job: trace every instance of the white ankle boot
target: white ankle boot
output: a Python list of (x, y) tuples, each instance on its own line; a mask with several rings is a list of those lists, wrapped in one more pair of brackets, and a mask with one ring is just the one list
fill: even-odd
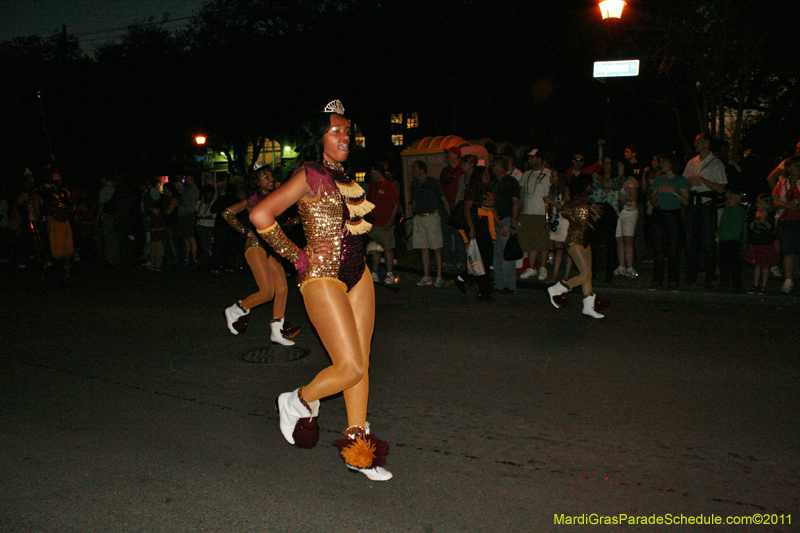
[(564, 297), (558, 298), (559, 296), (568, 294), (571, 289), (565, 285), (563, 281), (560, 281), (551, 286), (547, 289), (550, 299), (552, 305), (557, 308), (562, 308), (566, 302)]
[(596, 299), (596, 296), (593, 292), (583, 298), (583, 314), (595, 318), (604, 318), (604, 315), (596, 312), (594, 308)]
[(359, 472), (363, 474), (372, 481), (387, 481), (393, 479), (393, 474), (389, 471), (382, 467), (376, 467), (368, 469), (364, 469), (355, 467), (347, 464), (348, 469), (353, 472)]
[[(371, 434), (368, 422), (365, 429), (358, 426), (352, 426), (345, 431), (345, 438), (335, 441), (334, 444), (339, 448), (340, 454), (348, 469), (353, 472), (358, 472), (363, 474), (372, 481), (387, 481), (393, 478), (393, 474), (385, 468), (376, 464), (384, 464), (389, 448), (387, 444)], [(374, 466), (359, 467), (347, 462), (351, 454), (359, 460), (370, 463)], [(371, 455), (371, 460), (365, 459)]]
[(271, 341), (285, 346), (291, 346), (295, 344), (295, 342), (291, 340), (284, 337), (282, 331), (284, 324), (284, 318), (278, 319), (273, 319), (270, 324), (271, 330), (271, 335), (270, 337)]
[(280, 394), (276, 400), (276, 408), (279, 414), (279, 424), (282, 435), (290, 444), (305, 448), (311, 448), (317, 444), (319, 435), (319, 429), (317, 423), (320, 401), (305, 403), (300, 397), (299, 388), (293, 391)]
[(225, 314), (228, 328), (232, 334), (237, 335), (241, 332), (242, 334), (247, 330), (248, 322), (247, 314), (248, 315), (250, 311), (241, 307), (241, 302), (240, 301), (225, 309)]

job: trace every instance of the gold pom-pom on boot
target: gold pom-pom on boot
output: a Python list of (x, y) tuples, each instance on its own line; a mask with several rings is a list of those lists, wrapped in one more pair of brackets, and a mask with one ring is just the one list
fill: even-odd
[(393, 478), (392, 473), (384, 468), (386, 457), (389, 452), (389, 445), (370, 433), (369, 424), (366, 424), (366, 429), (359, 426), (351, 426), (344, 431), (345, 438), (333, 442), (340, 454), (348, 469), (354, 472), (360, 472), (372, 481), (387, 481)]

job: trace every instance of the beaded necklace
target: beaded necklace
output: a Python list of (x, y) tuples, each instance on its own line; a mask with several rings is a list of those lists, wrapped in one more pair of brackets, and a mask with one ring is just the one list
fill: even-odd
[(533, 190), (530, 189), (530, 185), (532, 174), (533, 173), (529, 174), (528, 178), (525, 185), (526, 197), (529, 198), (533, 198), (535, 194), (539, 184), (540, 184), (544, 177), (544, 169), (540, 169), (535, 179), (536, 181), (534, 185)]

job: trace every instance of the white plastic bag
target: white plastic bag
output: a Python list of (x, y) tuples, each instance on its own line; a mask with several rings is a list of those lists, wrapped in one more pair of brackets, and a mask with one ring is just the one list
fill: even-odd
[(479, 248), (476, 239), (471, 239), (469, 243), (467, 254), (467, 265), (468, 273), (474, 276), (481, 276), (486, 273)]

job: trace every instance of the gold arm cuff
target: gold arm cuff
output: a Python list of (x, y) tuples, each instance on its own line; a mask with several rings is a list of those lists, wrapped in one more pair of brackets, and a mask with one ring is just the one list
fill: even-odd
[(291, 262), (296, 265), (300, 259), (300, 249), (285, 235), (277, 221), (267, 228), (262, 230), (257, 230), (257, 232), (265, 242), (267, 242), (274, 251)]
[(222, 213), (223, 219), (235, 230), (240, 233), (245, 233), (246, 229), (238, 219), (236, 215), (230, 208), (225, 208)]

